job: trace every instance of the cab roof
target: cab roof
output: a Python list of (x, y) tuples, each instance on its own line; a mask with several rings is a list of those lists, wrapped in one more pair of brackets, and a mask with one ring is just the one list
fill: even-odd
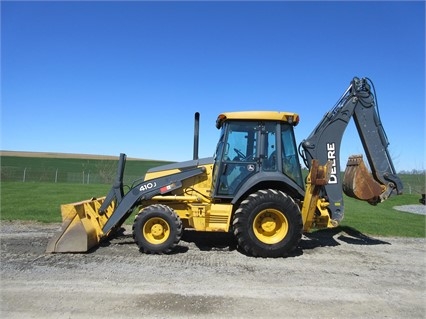
[(299, 115), (295, 113), (290, 112), (268, 111), (242, 111), (238, 112), (227, 112), (219, 114), (216, 122), (216, 126), (218, 129), (221, 128), (224, 122), (230, 120), (244, 120), (251, 121), (249, 120), (258, 121), (278, 121), (288, 123), (294, 126), (298, 125), (299, 119)]

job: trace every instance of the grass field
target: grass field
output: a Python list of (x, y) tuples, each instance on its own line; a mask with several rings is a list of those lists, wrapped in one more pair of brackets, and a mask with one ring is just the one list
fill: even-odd
[[(3, 168), (12, 166), (17, 167), (35, 167), (39, 168), (60, 167), (65, 170), (81, 170), (82, 164), (94, 170), (100, 167), (107, 167), (115, 175), (117, 161), (113, 160), (85, 159), (70, 159), (9, 157), (1, 157), (2, 171), (0, 214), (1, 220), (33, 220), (43, 222), (61, 222), (60, 211), (60, 204), (76, 202), (93, 197), (106, 196), (112, 184), (63, 183), (39, 182), (5, 181), (3, 177)], [(410, 186), (411, 193), (393, 197), (377, 206), (372, 206), (366, 203), (345, 196), (345, 217), (341, 225), (345, 227), (351, 227), (364, 234), (386, 236), (425, 237), (426, 216), (400, 212), (392, 208), (395, 206), (413, 204), (419, 204), (420, 192), (424, 192), (425, 175), (401, 175), (405, 187)], [(132, 176), (141, 177), (148, 168), (166, 163), (157, 161), (131, 161), (127, 161), (125, 176), (129, 181)], [(127, 221), (132, 223), (132, 217)]]
[(107, 194), (111, 186), (106, 184), (86, 184), (82, 185), (70, 183), (54, 183), (32, 182), (28, 183), (18, 182), (2, 182), (1, 187), (1, 220), (34, 220), (44, 222), (61, 222), (60, 207), (61, 204), (76, 202), (94, 197), (101, 197)]
[[(111, 184), (114, 179), (117, 170), (118, 158), (107, 157), (103, 159), (99, 158), (76, 158), (36, 157), (10, 156), (1, 156), (1, 163), (2, 171), (1, 173), (2, 181), (16, 181), (37, 182), (62, 182), (107, 184)], [(131, 160), (127, 159), (125, 169), (124, 182), (129, 183), (143, 176), (149, 168), (170, 163), (172, 162), (149, 160)]]
[(426, 237), (426, 216), (403, 212), (393, 209), (394, 206), (411, 205), (418, 205), (420, 196), (412, 194), (405, 194), (392, 197), (376, 206), (372, 206), (368, 203), (345, 196), (345, 215), (341, 225), (353, 228), (365, 234), (386, 236), (417, 237)]
[[(4, 182), (1, 186), (1, 220), (32, 220), (44, 222), (61, 222), (60, 209), (60, 204), (76, 202), (93, 197), (106, 196), (111, 186), (104, 184), (79, 185), (67, 183), (38, 183)], [(394, 197), (376, 206), (350, 198), (345, 197), (345, 217), (341, 225), (350, 227), (365, 234), (385, 236), (425, 237), (426, 216), (400, 212), (391, 207), (395, 206), (413, 204), (418, 204), (419, 196), (408, 194)], [(132, 222), (133, 218), (129, 218), (128, 223)]]

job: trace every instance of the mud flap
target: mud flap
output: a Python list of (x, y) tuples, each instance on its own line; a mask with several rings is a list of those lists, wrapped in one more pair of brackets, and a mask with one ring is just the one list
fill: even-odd
[(372, 176), (369, 172), (363, 160), (362, 155), (353, 155), (349, 157), (346, 168), (343, 181), (343, 190), (346, 195), (357, 199), (366, 201), (374, 205), (381, 201), (380, 196), (385, 190), (386, 186), (381, 184), (374, 180)]
[(98, 213), (100, 207), (105, 199), (104, 197), (98, 199), (94, 198), (76, 203), (66, 204), (61, 205), (62, 222), (61, 230), (52, 237), (49, 242), (46, 249), (46, 253), (84, 252), (86, 252), (92, 248), (99, 245), (100, 241), (107, 235), (101, 230), (114, 210), (114, 203), (109, 206), (106, 212), (102, 215)]

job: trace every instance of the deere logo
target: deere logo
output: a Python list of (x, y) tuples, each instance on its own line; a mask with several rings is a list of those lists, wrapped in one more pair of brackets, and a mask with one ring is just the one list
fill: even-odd
[(332, 162), (331, 173), (330, 178), (328, 183), (331, 184), (336, 184), (337, 182), (337, 175), (336, 156), (335, 143), (327, 143), (327, 159), (331, 161)]

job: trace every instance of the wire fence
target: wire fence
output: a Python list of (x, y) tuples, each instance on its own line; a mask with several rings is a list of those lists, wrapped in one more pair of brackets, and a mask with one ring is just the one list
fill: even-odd
[[(90, 170), (72, 171), (62, 168), (42, 168), (7, 166), (1, 166), (1, 181), (8, 182), (40, 182), (63, 183), (90, 184), (113, 184), (116, 174), (116, 168), (113, 166), (100, 167), (94, 171)], [(426, 182), (425, 174), (404, 174), (404, 194), (424, 194)], [(140, 180), (142, 175), (133, 175), (125, 174), (123, 179), (125, 184), (131, 184), (135, 181)]]
[[(24, 168), (20, 167), (6, 166), (1, 166), (1, 181), (20, 182), (41, 182), (64, 183), (96, 184), (111, 184), (114, 180), (116, 174), (115, 170), (107, 171), (99, 171), (95, 172), (82, 170), (78, 172), (74, 171), (68, 171), (57, 168), (36, 169), (29, 167)], [(137, 179), (141, 176), (124, 176), (125, 181), (132, 181)]]

